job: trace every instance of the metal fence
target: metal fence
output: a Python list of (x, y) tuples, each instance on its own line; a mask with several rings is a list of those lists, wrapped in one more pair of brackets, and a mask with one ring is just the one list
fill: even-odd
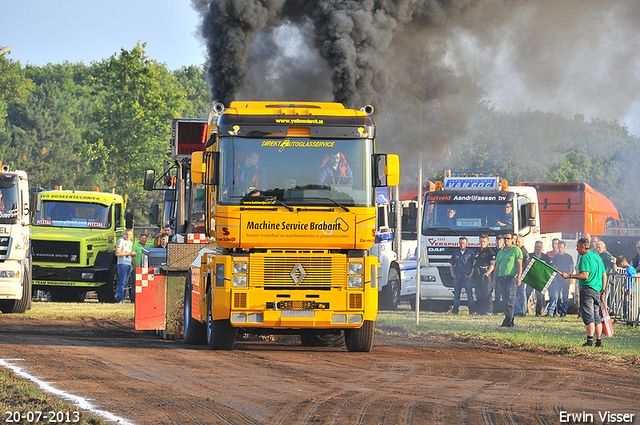
[(611, 319), (615, 322), (620, 322), (637, 327), (640, 321), (640, 275), (632, 277), (625, 276), (623, 268), (618, 270), (623, 272), (619, 273), (614, 276), (609, 286), (609, 291), (607, 299), (607, 304)]

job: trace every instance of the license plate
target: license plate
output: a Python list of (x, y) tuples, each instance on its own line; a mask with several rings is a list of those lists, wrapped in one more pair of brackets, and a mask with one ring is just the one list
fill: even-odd
[(315, 312), (311, 310), (281, 310), (281, 317), (304, 317), (306, 318), (311, 317), (311, 318), (315, 317)]

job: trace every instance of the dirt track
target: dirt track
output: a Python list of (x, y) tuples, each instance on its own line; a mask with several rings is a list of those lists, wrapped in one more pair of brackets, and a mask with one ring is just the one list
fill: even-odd
[[(343, 348), (300, 348), (295, 338), (264, 341), (238, 342), (234, 351), (215, 352), (199, 346), (188, 346), (178, 341), (162, 341), (152, 334), (133, 330), (133, 320), (112, 321), (53, 319), (28, 319), (18, 316), (0, 316), (0, 359), (24, 359), (15, 363), (34, 375), (67, 392), (91, 399), (96, 406), (138, 424), (297, 424), (314, 423), (343, 424), (558, 424), (561, 412), (594, 414), (594, 423), (601, 423), (597, 412), (636, 413), (635, 423), (640, 423), (640, 369), (636, 366), (625, 367), (599, 364), (566, 356), (491, 347), (439, 337), (409, 337), (378, 332), (372, 353), (349, 353)], [(586, 372), (575, 367), (582, 365), (598, 370)]]

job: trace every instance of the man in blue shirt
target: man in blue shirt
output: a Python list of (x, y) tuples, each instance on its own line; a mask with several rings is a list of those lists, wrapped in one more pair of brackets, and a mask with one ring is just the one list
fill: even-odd
[(454, 303), (452, 313), (458, 314), (460, 303), (460, 298), (462, 289), (464, 286), (467, 296), (468, 302), (469, 314), (475, 314), (475, 304), (473, 296), (473, 283), (472, 279), (475, 261), (475, 253), (467, 248), (468, 241), (466, 237), (459, 238), (459, 249), (454, 252), (450, 261), (450, 271), (454, 281)]

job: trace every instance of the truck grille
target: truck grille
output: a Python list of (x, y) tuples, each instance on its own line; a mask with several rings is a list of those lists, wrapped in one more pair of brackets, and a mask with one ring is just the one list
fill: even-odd
[(453, 288), (454, 284), (449, 267), (438, 267), (439, 273), (444, 286), (449, 288)]
[(31, 242), (32, 258), (34, 262), (65, 263), (80, 263), (80, 242), (66, 241), (53, 241), (32, 239)]
[(341, 286), (346, 284), (346, 256), (337, 254), (329, 254), (322, 252), (315, 256), (308, 252), (271, 252), (264, 254), (256, 254), (251, 256), (249, 265), (250, 281), (252, 285), (261, 286), (260, 281), (265, 288), (287, 287), (289, 289), (302, 288), (329, 288), (333, 286)]
[(0, 262), (4, 262), (6, 259), (8, 252), (9, 247), (11, 240), (11, 238), (7, 237), (0, 237)]

